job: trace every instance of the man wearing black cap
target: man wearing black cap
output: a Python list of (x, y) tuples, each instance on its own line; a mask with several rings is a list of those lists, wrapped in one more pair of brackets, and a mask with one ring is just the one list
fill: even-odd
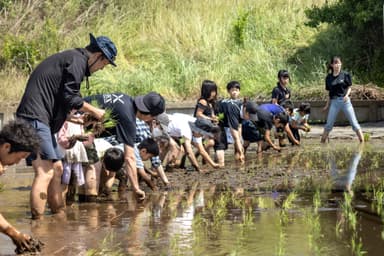
[(43, 60), (35, 69), (30, 76), (23, 96), (17, 110), (16, 115), (28, 121), (36, 130), (42, 141), (40, 148), (40, 154), (35, 155), (30, 158), (35, 171), (35, 177), (32, 185), (31, 196), (31, 204), (32, 218), (39, 218), (43, 215), (47, 199), (52, 212), (59, 213), (64, 206), (61, 194), (61, 186), (60, 186), (62, 170), (62, 165), (60, 160), (62, 157), (61, 153), (58, 149), (54, 134), (58, 132), (66, 119), (69, 112), (74, 109), (88, 112), (98, 119), (102, 119), (104, 115), (104, 111), (84, 102), (80, 94), (80, 85), (83, 79), (88, 77), (93, 73), (104, 68), (107, 64), (116, 65), (114, 61), (117, 54), (116, 48), (114, 44), (108, 37), (102, 36), (96, 38), (90, 33), (90, 44), (84, 48), (71, 49), (57, 53)]
[(130, 180), (133, 189), (140, 198), (141, 199), (145, 199), (145, 192), (140, 189), (139, 186), (137, 176), (136, 161), (134, 147), (136, 136), (136, 117), (141, 120), (146, 122), (150, 122), (158, 115), (165, 111), (165, 100), (161, 95), (155, 92), (151, 92), (147, 94), (139, 96), (133, 98), (125, 94), (119, 93), (95, 95), (84, 98), (87, 103), (96, 100), (98, 105), (103, 109), (107, 109), (111, 110), (111, 115), (116, 122), (116, 126), (106, 132), (109, 136), (114, 134), (118, 143), (123, 143), (124, 145), (125, 172)]
[(288, 71), (286, 70), (279, 70), (278, 75), (278, 80), (277, 85), (272, 91), (272, 99), (271, 103), (280, 105), (286, 100), (290, 99), (291, 95), (290, 89), (287, 86), (290, 81), (290, 76)]

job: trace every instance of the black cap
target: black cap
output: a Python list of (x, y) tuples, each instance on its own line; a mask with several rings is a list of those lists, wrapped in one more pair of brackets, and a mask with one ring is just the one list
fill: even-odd
[(279, 70), (278, 74), (278, 78), (285, 77), (290, 77), (289, 72), (286, 70)]
[(135, 97), (134, 101), (135, 101), (136, 106), (140, 112), (148, 113), (152, 116), (156, 116), (164, 112), (165, 110), (165, 101), (163, 97), (159, 94), (155, 92), (151, 92), (147, 94)]

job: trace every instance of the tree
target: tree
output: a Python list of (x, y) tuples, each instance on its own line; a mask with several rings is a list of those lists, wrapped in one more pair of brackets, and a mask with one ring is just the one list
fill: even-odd
[(322, 23), (329, 23), (329, 30), (337, 31), (339, 40), (342, 44), (343, 53), (337, 53), (344, 55), (344, 60), (348, 60), (349, 65), (358, 73), (360, 78), (378, 83), (383, 85), (384, 79), (384, 51), (383, 40), (384, 36), (383, 31), (383, 2), (380, 0), (341, 0), (331, 3), (327, 3), (320, 7), (315, 6), (305, 12), (309, 20), (306, 24), (311, 27), (317, 27)]

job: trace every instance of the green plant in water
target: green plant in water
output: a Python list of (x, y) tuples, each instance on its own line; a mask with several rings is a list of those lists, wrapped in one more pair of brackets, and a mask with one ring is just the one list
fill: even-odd
[(115, 240), (113, 233), (111, 232), (104, 238), (99, 248), (87, 250), (86, 255), (89, 256), (121, 256), (125, 255), (125, 254), (121, 248), (119, 248), (120, 244), (116, 241)]
[(293, 203), (294, 199), (295, 201), (297, 197), (298, 196), (296, 192), (294, 191), (290, 193), (284, 202), (282, 208), (286, 210), (289, 209), (293, 208), (294, 204)]
[(171, 255), (182, 255), (182, 251), (179, 245), (180, 241), (180, 234), (174, 234), (171, 239), (170, 244), (171, 249), (172, 253)]
[(0, 191), (1, 193), (4, 189), (4, 184), (0, 183)]
[[(316, 255), (323, 255), (327, 254), (325, 253), (323, 248), (319, 247), (320, 243), (319, 244), (320, 240), (323, 236), (321, 233), (321, 229), (320, 218), (318, 213), (316, 210), (314, 213), (310, 210), (303, 210), (306, 222), (309, 228), (308, 240), (309, 246), (315, 253), (313, 254)], [(316, 196), (315, 194), (314, 199)]]
[(364, 141), (367, 142), (370, 140), (370, 134), (368, 133), (363, 133)]
[(318, 208), (321, 206), (321, 202), (320, 191), (321, 190), (317, 189), (315, 195), (314, 193), (313, 201), (314, 211), (317, 215), (318, 212)]
[(357, 236), (357, 233), (355, 231), (351, 238), (351, 244), (353, 255), (354, 255), (358, 256), (368, 254), (366, 253), (368, 252), (363, 250), (363, 246), (361, 237), (359, 238), (355, 237)]
[(346, 218), (348, 224), (350, 228), (354, 231), (356, 230), (356, 226), (357, 222), (356, 212), (353, 210), (352, 201), (352, 195), (346, 192), (344, 192), (344, 202), (342, 205), (342, 213)]
[(244, 214), (243, 221), (242, 225), (245, 227), (251, 227), (253, 224), (253, 212), (252, 207), (247, 207), (249, 208), (244, 208), (243, 210)]

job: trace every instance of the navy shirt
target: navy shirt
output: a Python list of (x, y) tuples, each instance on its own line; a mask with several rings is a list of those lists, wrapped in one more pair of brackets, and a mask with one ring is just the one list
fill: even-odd
[(345, 96), (348, 89), (352, 84), (352, 80), (350, 74), (344, 71), (341, 71), (336, 77), (332, 74), (328, 74), (326, 78), (325, 85), (326, 83), (326, 90), (329, 91), (329, 96), (331, 99), (339, 97), (343, 97)]
[(84, 77), (90, 75), (88, 67), (88, 56), (85, 49), (71, 49), (53, 55), (47, 58), (39, 64), (30, 76), (23, 96), (16, 112), (16, 116), (32, 119), (36, 119), (42, 122), (51, 128), (52, 133), (57, 133), (64, 123), (69, 112), (73, 109), (80, 109), (83, 104), (83, 100), (80, 94), (80, 85)]
[(114, 93), (110, 94), (105, 94), (95, 95), (84, 98), (84, 100), (90, 103), (93, 101), (97, 101), (98, 107), (105, 109), (110, 109), (112, 118), (117, 121), (117, 125), (113, 128), (106, 131), (104, 135), (115, 135), (118, 142), (123, 143), (129, 146), (134, 147), (135, 140), (136, 136), (136, 115), (137, 109), (134, 103), (134, 99), (127, 95), (120, 93)]
[(272, 99), (277, 99), (277, 102), (279, 105), (284, 101), (291, 98), (291, 94), (290, 90), (286, 87), (280, 86), (282, 85), (278, 82), (276, 87), (272, 90)]

